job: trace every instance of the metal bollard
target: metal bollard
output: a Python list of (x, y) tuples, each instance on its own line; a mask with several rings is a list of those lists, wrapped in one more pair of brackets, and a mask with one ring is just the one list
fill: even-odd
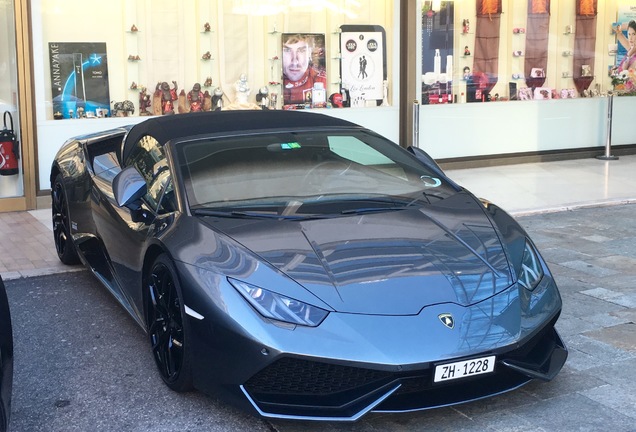
[(604, 155), (598, 156), (597, 155), (597, 159), (604, 160), (615, 160), (619, 159), (619, 157), (611, 155), (611, 141), (612, 127), (613, 105), (613, 93), (609, 92), (608, 95), (608, 103), (607, 126), (607, 133), (605, 147), (605, 151)]
[(414, 100), (413, 105), (413, 128), (412, 147), (419, 147), (419, 117), (420, 105), (418, 100)]

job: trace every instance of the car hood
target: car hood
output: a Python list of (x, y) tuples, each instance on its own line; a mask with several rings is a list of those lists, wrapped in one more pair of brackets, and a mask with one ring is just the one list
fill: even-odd
[[(302, 221), (250, 220), (204, 217), (205, 223), (230, 237), (264, 261), (300, 284), (336, 311), (350, 313), (394, 315), (406, 315), (417, 314), (426, 306), (448, 302), (466, 306), (477, 303), (509, 287), (512, 283), (511, 272), (505, 251), (497, 232), (478, 201), (468, 194), (460, 193), (434, 204), (405, 210)], [(276, 286), (263, 287), (277, 292)]]

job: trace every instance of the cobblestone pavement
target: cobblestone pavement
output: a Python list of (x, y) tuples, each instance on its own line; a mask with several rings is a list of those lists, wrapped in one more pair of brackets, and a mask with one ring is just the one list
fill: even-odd
[(75, 431), (93, 425), (95, 430), (174, 431), (214, 431), (237, 430), (290, 432), (325, 431), (515, 431), (602, 431), (623, 432), (636, 431), (636, 204), (626, 204), (526, 216), (517, 219), (525, 226), (549, 264), (559, 286), (564, 302), (563, 313), (557, 325), (571, 353), (562, 372), (550, 383), (534, 382), (508, 394), (458, 406), (407, 414), (372, 414), (353, 424), (261, 420), (231, 409), (224, 403), (197, 393), (181, 395), (167, 391), (156, 375), (145, 337), (123, 310), (86, 271), (6, 281), (16, 333), (16, 360), (13, 415), (13, 431)]

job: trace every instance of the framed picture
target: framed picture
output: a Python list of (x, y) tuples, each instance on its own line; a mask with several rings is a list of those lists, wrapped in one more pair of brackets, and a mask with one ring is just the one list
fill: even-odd
[(386, 53), (386, 37), (384, 28), (376, 25), (344, 25), (340, 27), (341, 71), (341, 77), (342, 87), (349, 91), (351, 106), (366, 106), (381, 105), (384, 95), (384, 82), (387, 78)]
[(545, 78), (545, 73), (543, 68), (532, 68), (531, 71), (531, 78)]
[(83, 115), (93, 114), (98, 116), (98, 110), (108, 113), (110, 109), (110, 103), (106, 43), (72, 42), (50, 42), (48, 46), (51, 76), (52, 103), (54, 118), (59, 119), (77, 118)]
[(327, 88), (326, 59), (325, 34), (303, 33), (283, 33), (281, 39), (282, 45), (283, 105), (303, 105), (312, 103), (312, 95), (314, 88), (321, 90), (321, 94), (325, 92)]
[(537, 100), (547, 100), (552, 99), (552, 90), (551, 88), (543, 87), (538, 87), (534, 89), (534, 99)]

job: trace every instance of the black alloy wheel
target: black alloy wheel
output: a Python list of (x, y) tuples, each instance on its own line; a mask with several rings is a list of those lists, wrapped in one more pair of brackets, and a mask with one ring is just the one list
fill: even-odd
[(180, 296), (180, 289), (176, 272), (174, 265), (167, 256), (162, 254), (154, 262), (146, 279), (147, 293), (147, 326), (154, 359), (163, 380), (172, 390), (179, 392), (187, 391), (192, 388), (192, 378), (189, 349), (187, 345), (187, 323), (184, 319), (184, 309)]
[(54, 181), (51, 193), (52, 197), (52, 217), (54, 240), (57, 254), (61, 262), (65, 264), (70, 265), (79, 263), (79, 259), (70, 234), (70, 222), (68, 205), (63, 182), (62, 175), (58, 174)]

